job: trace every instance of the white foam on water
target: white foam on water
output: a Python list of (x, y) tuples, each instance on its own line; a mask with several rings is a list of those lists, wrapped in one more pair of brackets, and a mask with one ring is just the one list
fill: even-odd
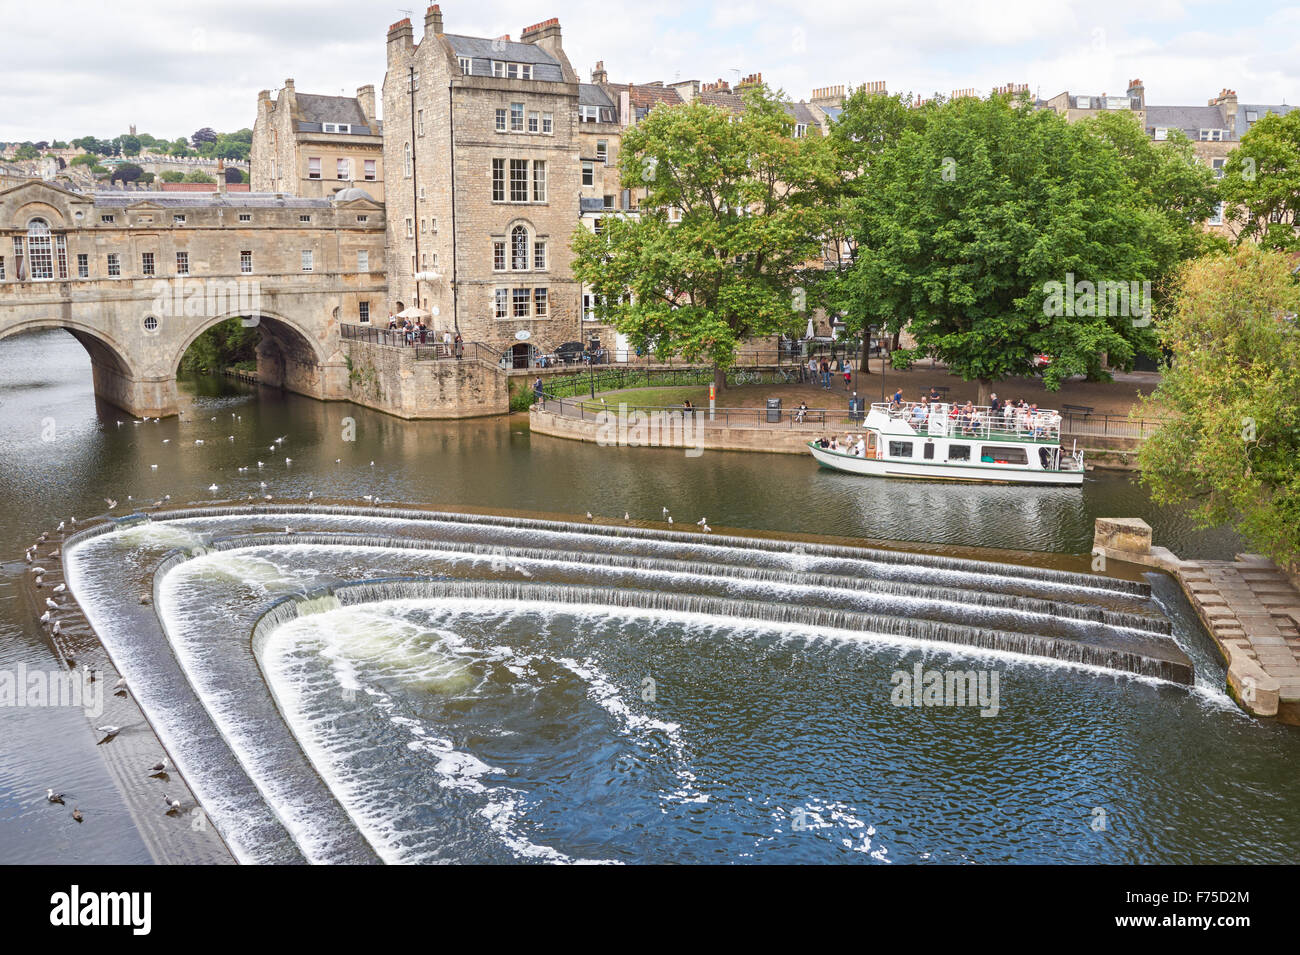
[(695, 786), (696, 776), (688, 770), (689, 759), (680, 724), (660, 720), (632, 710), (627, 704), (618, 688), (593, 659), (589, 657), (580, 662), (574, 659), (562, 657), (555, 659), (587, 685), (587, 696), (617, 721), (621, 735), (647, 738), (654, 733), (661, 733), (667, 739), (675, 758), (674, 772), (681, 785), (671, 795), (673, 799), (682, 802), (706, 803), (710, 797)]
[[(866, 644), (887, 644), (920, 647), (928, 651), (939, 650), (956, 659), (986, 657), (1095, 674), (1118, 675), (1149, 685), (1184, 685), (1157, 677), (1038, 655), (923, 639), (870, 632), (812, 628), (805, 625), (789, 623), (764, 627), (770, 629), (807, 633)], [(289, 543), (270, 545), (256, 545), (246, 549), (259, 551), (290, 550), (325, 553), (345, 550), (349, 552), (415, 556), (466, 562), (471, 565), (489, 565), (500, 556), (469, 553), (448, 545), (416, 548), (393, 548), (374, 545)], [(511, 560), (543, 567), (562, 569), (578, 566), (600, 568), (599, 555), (575, 555), (575, 560), (548, 560), (512, 556)], [(706, 579), (697, 574), (649, 569), (637, 572), (639, 577), (661, 577), (668, 584)], [(782, 592), (799, 591), (812, 595), (835, 592), (825, 588), (802, 585), (777, 584)], [(686, 613), (685, 616), (727, 625), (727, 621), (707, 615)], [(914, 604), (908, 603), (918, 598), (896, 598), (909, 606), (918, 606), (929, 601)], [(685, 612), (657, 610), (649, 613), (669, 615)], [(940, 604), (957, 607), (966, 606), (948, 601), (933, 601)], [(219, 552), (229, 555), (242, 553), (245, 548)], [(585, 556), (591, 560), (576, 559)]]
[(259, 793), (310, 862), (331, 862), (336, 841), (320, 825), (312, 806), (283, 774), (273, 751), (264, 747), (264, 728), (258, 721), (248, 721), (239, 696), (219, 686), (223, 662), (208, 658), (214, 644), (209, 620), (194, 621), (185, 608), (185, 588), (214, 570), (218, 577), (234, 579), (234, 569), (249, 566), (261, 568), (260, 579), (254, 586), (263, 587), (293, 579), (290, 572), (266, 558), (252, 559), (236, 552), (215, 552), (180, 564), (163, 578), (158, 589), (158, 612), (174, 654), (202, 703), (230, 749)]
[[(576, 861), (556, 849), (533, 842), (518, 830), (524, 815), (519, 790), (486, 784), (482, 778), (502, 771), (465, 752), (421, 722), (395, 713), (396, 703), (389, 694), (364, 683), (355, 661), (362, 659), (373, 665), (398, 664), (398, 678), (417, 676), (423, 684), (433, 673), (446, 672), (448, 659), (468, 652), (462, 638), (450, 629), (425, 630), (400, 616), (408, 602), (391, 600), (385, 604), (343, 608), (280, 626), (264, 644), (262, 661), (283, 714), (313, 765), (377, 852), (388, 863), (422, 862), (433, 854), (418, 847), (432, 842), (438, 833), (398, 828), (393, 821), (393, 803), (376, 790), (374, 779), (351, 768), (347, 759), (356, 752), (349, 741), (323, 742), (333, 718), (327, 710), (313, 717), (310, 702), (293, 681), (294, 656), (313, 646), (330, 665), (338, 687), (364, 687), (368, 703), (409, 736), (407, 749), (428, 755), (440, 786), (483, 797), (478, 811), (490, 829), (517, 857), (551, 863), (568, 863)], [(464, 656), (458, 662), (466, 671), (473, 657)]]

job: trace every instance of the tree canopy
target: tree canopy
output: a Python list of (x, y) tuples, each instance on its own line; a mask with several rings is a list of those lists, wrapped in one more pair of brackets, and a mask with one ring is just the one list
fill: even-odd
[(815, 135), (796, 138), (779, 96), (760, 86), (746, 92), (743, 114), (698, 102), (654, 110), (624, 134), (620, 158), (622, 186), (647, 190), (638, 217), (604, 216), (598, 236), (580, 225), (573, 239), (575, 276), (592, 287), (598, 298), (598, 316), (615, 324), (637, 349), (713, 363), (720, 386), (742, 339), (795, 330), (807, 320), (805, 264), (820, 257), (824, 212), (816, 198), (835, 173), (825, 138)]
[(912, 333), (916, 346), (894, 353), (894, 364), (904, 368), (923, 356), (936, 356), (965, 380), (979, 380), (983, 399), (995, 380), (1033, 373), (1036, 355), (1053, 356), (1043, 378), (1050, 390), (1075, 373), (1104, 379), (1103, 357), (1116, 366), (1129, 366), (1137, 353), (1156, 351), (1149, 313), (1155, 284), (1195, 245), (1192, 223), (1204, 211), (1212, 187), (1207, 170), (1198, 178), (1187, 152), (1158, 155), (1139, 130), (1108, 122), (1071, 124), (1052, 111), (1033, 109), (1027, 101), (996, 95), (987, 99), (961, 98), (925, 110), (918, 121), (890, 128), (870, 161), (866, 185), (857, 201), (857, 258), (844, 284), (852, 289), (851, 301), (871, 323)]
[(115, 181), (119, 180), (123, 182), (135, 181), (141, 178), (144, 173), (143, 169), (138, 165), (131, 163), (123, 163), (114, 169), (109, 181)]
[(1297, 214), (1300, 210), (1300, 112), (1293, 111), (1283, 116), (1270, 113), (1256, 121), (1242, 138), (1240, 146), (1230, 153), (1224, 165), (1224, 176), (1220, 183), (1220, 192), (1225, 204), (1225, 218), (1239, 227), (1239, 241), (1254, 241), (1267, 249), (1294, 250), (1300, 248), (1300, 239), (1296, 236)]
[(1208, 255), (1184, 266), (1172, 306), (1159, 327), (1161, 340), (1174, 356), (1158, 387), (1139, 411), (1169, 416), (1165, 422), (1138, 452), (1143, 479), (1157, 504), (1191, 504), (1191, 513), (1205, 526), (1232, 524), (1260, 551), (1283, 563), (1300, 560), (1300, 326), (1300, 288), (1287, 255), (1244, 245), (1229, 254)]

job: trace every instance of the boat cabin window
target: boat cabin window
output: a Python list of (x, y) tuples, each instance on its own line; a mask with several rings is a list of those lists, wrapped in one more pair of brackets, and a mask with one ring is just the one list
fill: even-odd
[(1024, 448), (1018, 447), (990, 446), (982, 446), (981, 463), (991, 463), (1017, 465), (1028, 465), (1028, 459)]
[(951, 444), (948, 449), (948, 461), (970, 461), (970, 445), (965, 445)]
[(923, 447), (923, 457), (927, 460), (933, 460), (935, 456), (935, 444), (931, 441), (927, 441)]
[(890, 441), (888, 447), (888, 452), (890, 457), (899, 458), (911, 458), (913, 454), (913, 443), (904, 441)]

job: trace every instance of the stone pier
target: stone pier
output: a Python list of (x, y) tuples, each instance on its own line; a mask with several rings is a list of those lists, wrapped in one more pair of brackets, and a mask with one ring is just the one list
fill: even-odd
[(1096, 519), (1093, 554), (1165, 569), (1176, 577), (1227, 664), (1227, 688), (1240, 705), (1254, 716), (1275, 718), (1284, 723), (1300, 726), (1300, 592), (1291, 578), (1268, 559), (1256, 554), (1237, 554), (1234, 561), (1180, 560), (1167, 549), (1151, 546), (1151, 528), (1139, 519)]

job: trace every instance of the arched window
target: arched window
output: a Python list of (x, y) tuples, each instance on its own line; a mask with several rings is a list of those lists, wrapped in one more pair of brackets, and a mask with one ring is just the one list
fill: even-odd
[(27, 240), (29, 260), (29, 274), (33, 280), (47, 280), (54, 278), (53, 246), (51, 234), (48, 222), (42, 218), (33, 218), (28, 225)]
[(518, 225), (511, 231), (512, 269), (517, 270), (528, 270), (529, 245), (527, 229), (523, 225)]

